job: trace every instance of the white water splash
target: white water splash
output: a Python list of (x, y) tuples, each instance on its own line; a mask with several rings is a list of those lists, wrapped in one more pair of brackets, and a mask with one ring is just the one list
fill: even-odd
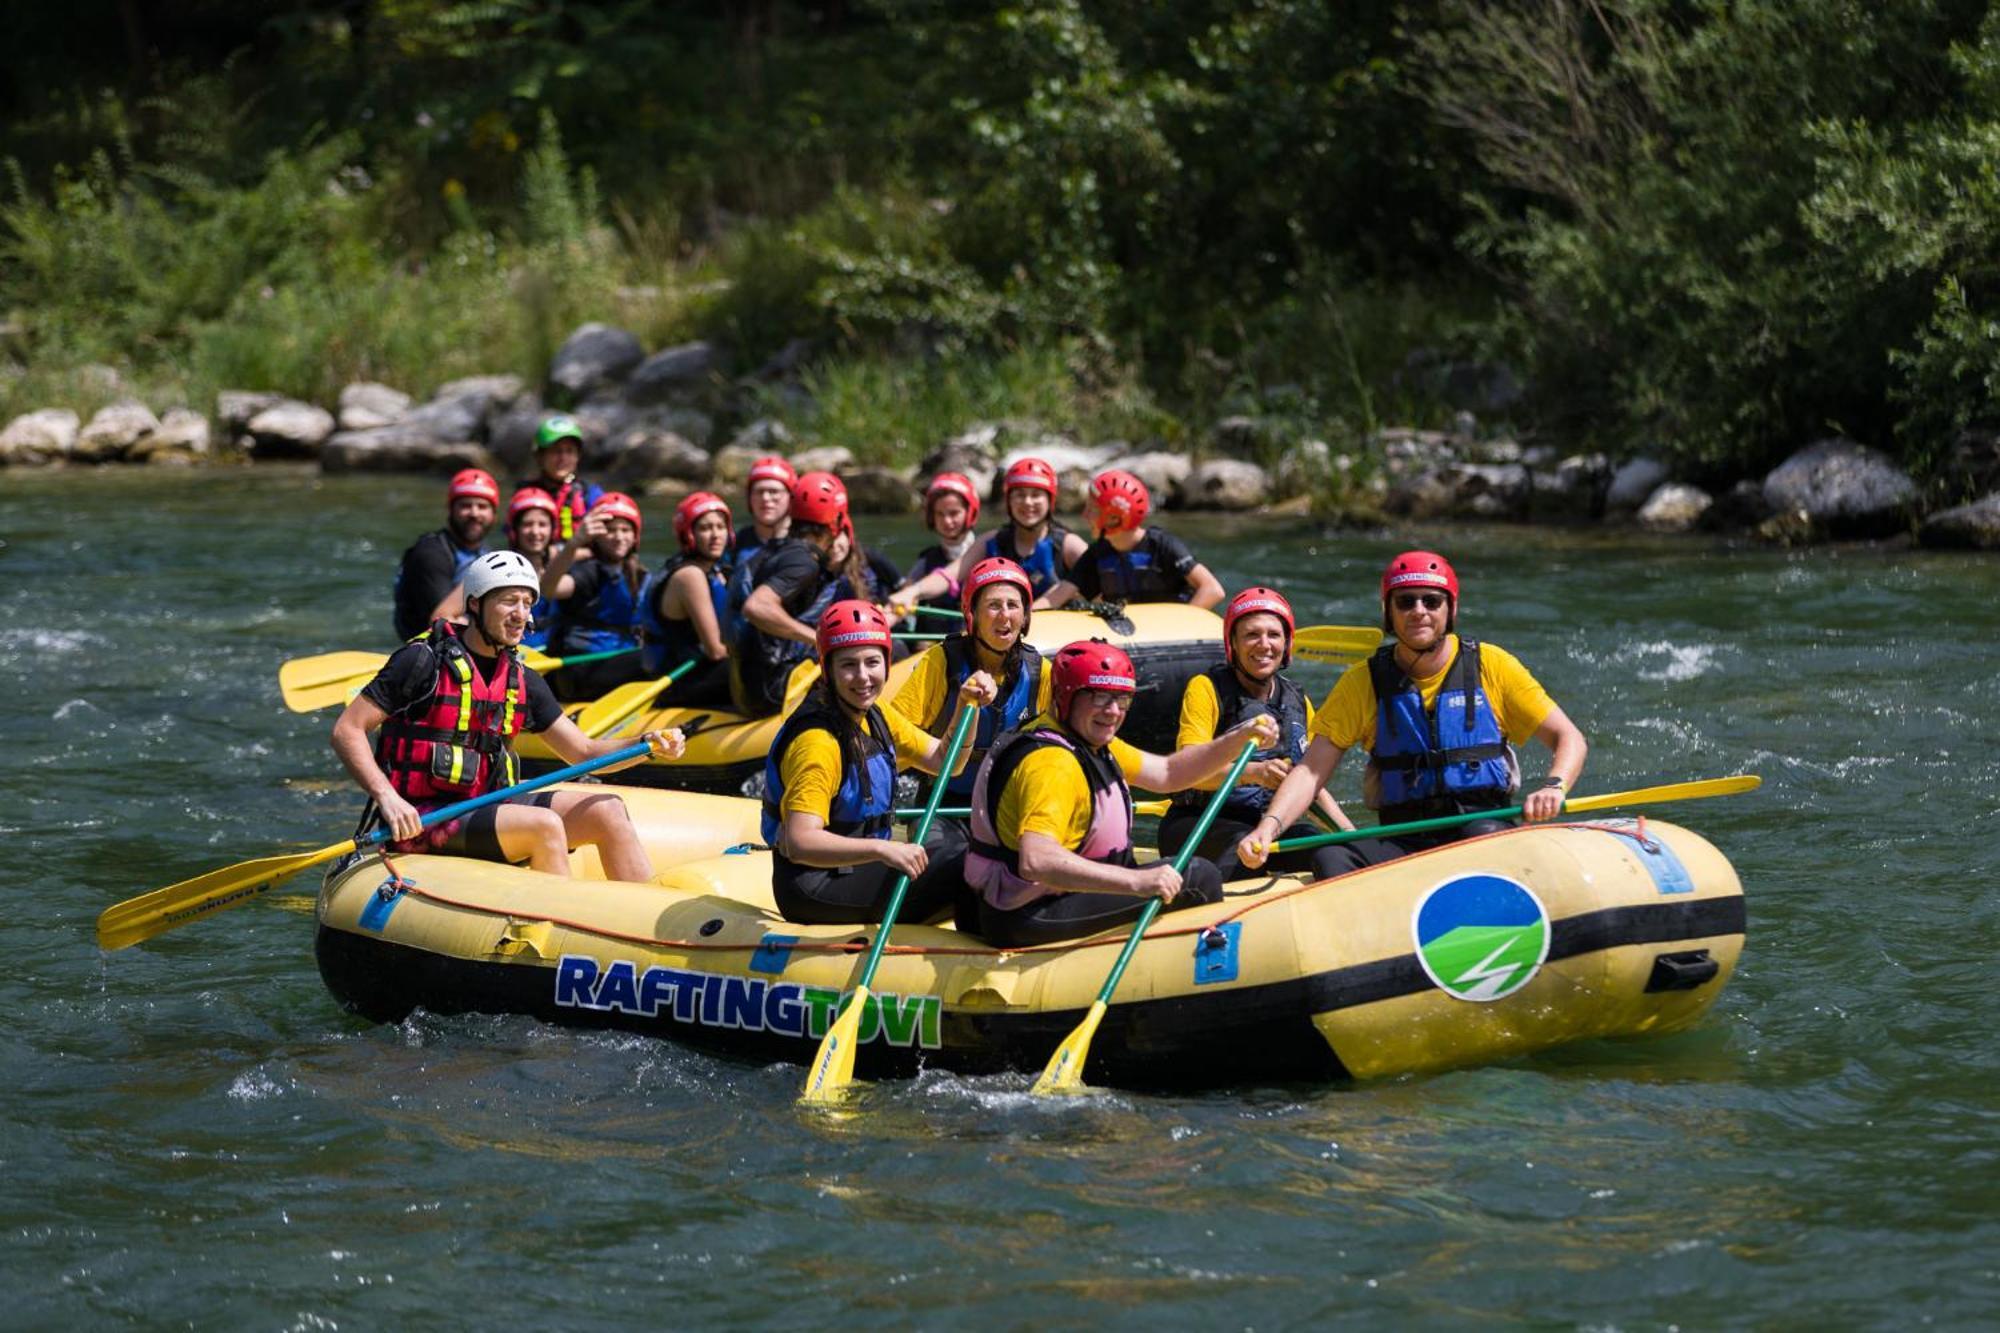
[(283, 1095), (288, 1089), (260, 1069), (247, 1071), (237, 1076), (228, 1090), (227, 1095), (230, 1099), (246, 1103), (264, 1100)]

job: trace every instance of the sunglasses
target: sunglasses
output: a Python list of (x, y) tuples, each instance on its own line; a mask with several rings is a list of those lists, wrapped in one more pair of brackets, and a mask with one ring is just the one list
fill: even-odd
[(1448, 600), (1443, 593), (1407, 593), (1395, 595), (1391, 602), (1397, 611), (1408, 612), (1420, 606), (1424, 609), (1434, 611), (1444, 608)]

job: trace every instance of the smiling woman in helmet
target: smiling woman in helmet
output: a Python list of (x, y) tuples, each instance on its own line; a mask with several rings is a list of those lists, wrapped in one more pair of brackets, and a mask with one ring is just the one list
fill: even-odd
[[(394, 833), (389, 851), (445, 853), (529, 864), (537, 870), (567, 875), (571, 847), (597, 845), (609, 879), (651, 881), (654, 869), (619, 798), (610, 792), (543, 791), (491, 806), (425, 830), (420, 821), (426, 812), (515, 784), (518, 770), (510, 740), (522, 730), (538, 732), (566, 763), (579, 763), (619, 749), (624, 739), (588, 740), (562, 712), (545, 682), (521, 661), (518, 650), (540, 588), (536, 572), (526, 559), (514, 552), (493, 552), (476, 559), (463, 580), (467, 622), (463, 629), (441, 620), (397, 651), (339, 717), (330, 736), (334, 752), (372, 801), (363, 824), (382, 823)], [(685, 746), (678, 730), (645, 735), (654, 756), (677, 759)], [(641, 761), (642, 757), (599, 771), (608, 774)]]
[(726, 705), (729, 699), (728, 651), (722, 628), (727, 606), (727, 584), (723, 572), (732, 542), (730, 509), (718, 495), (697, 491), (677, 505), (673, 527), (680, 550), (644, 581), (640, 591), (641, 663), (646, 676), (656, 678), (695, 660), (704, 664), (678, 680), (672, 690), (675, 705), (692, 707)]
[(905, 607), (928, 599), (949, 596), (969, 578), (974, 565), (984, 559), (1003, 558), (1016, 563), (1027, 573), (1036, 599), (1060, 582), (1072, 561), (1084, 550), (1085, 542), (1053, 518), (1060, 488), (1054, 467), (1039, 457), (1025, 456), (1010, 461), (1000, 479), (1006, 520), (986, 534), (978, 535), (958, 558), (955, 570), (936, 569), (897, 594), (896, 605)]
[(1123, 650), (1099, 638), (1060, 649), (1050, 662), (1051, 690), (1049, 712), (994, 744), (974, 782), (966, 881), (980, 892), (979, 933), (1002, 947), (1019, 947), (1081, 936), (1137, 918), (1148, 898), (1161, 898), (1167, 911), (1221, 900), (1221, 882), (1214, 863), (1193, 857), (1184, 876), (1163, 861), (1140, 867), (1133, 856), (1131, 782), (1155, 791), (1177, 791), (1225, 771), (1248, 739), (1266, 747), (1276, 741), (1279, 729), (1268, 714), (1256, 716), (1214, 739), (1166, 756), (1140, 751), (1117, 738), (1138, 686), (1133, 664)]
[[(1455, 632), (1460, 590), (1456, 573), (1442, 555), (1411, 550), (1395, 557), (1384, 571), (1380, 588), (1385, 631), (1392, 639), (1367, 661), (1348, 668), (1317, 712), (1308, 749), (1271, 799), (1268, 811), (1239, 845), (1237, 855), (1247, 866), (1260, 866), (1279, 831), (1302, 813), (1310, 797), (1329, 780), (1347, 750), (1361, 744), (1370, 754), (1364, 777), (1364, 798), (1387, 825), (1520, 804), (1529, 823), (1555, 818), (1581, 771), (1588, 749), (1583, 735), (1518, 659), (1496, 645), (1459, 637)], [(1504, 829), (1501, 820), (1482, 820), (1428, 834), (1363, 840), (1324, 850), (1340, 854), (1337, 866), (1315, 862), (1319, 874), (1342, 873), (1437, 845)], [(1533, 737), (1553, 753), (1547, 780), (1523, 799), (1514, 747)]]
[(1095, 539), (1071, 566), (1066, 581), (1047, 593), (1046, 604), (1057, 608), (1079, 596), (1127, 603), (1177, 601), (1208, 609), (1222, 603), (1225, 590), (1210, 570), (1196, 559), (1184, 543), (1163, 529), (1145, 524), (1152, 504), (1145, 484), (1130, 472), (1114, 469), (1099, 474), (1092, 483), (1086, 514)]
[[(843, 599), (826, 610), (815, 633), (822, 674), (808, 699), (788, 718), (774, 740), (765, 767), (763, 837), (772, 847), (773, 895), (787, 920), (809, 924), (879, 922), (898, 876), (908, 874), (912, 881), (900, 913), (904, 921), (923, 922), (951, 914), (963, 888), (963, 840), (938, 829), (924, 846), (891, 840), (897, 761), (935, 773), (942, 766), (946, 743), (879, 705), (893, 645), (888, 621), (880, 609), (865, 601)], [(983, 672), (975, 672), (960, 685), (945, 729), (948, 735), (962, 710), (992, 702), (995, 682)]]
[[(541, 575), (541, 592), (559, 605), (558, 625), (552, 645), (555, 655), (563, 657), (638, 648), (639, 592), (647, 572), (637, 557), (644, 521), (636, 501), (621, 492), (605, 492), (577, 526), (575, 541), (558, 549)], [(637, 651), (564, 669), (560, 678), (565, 699), (592, 699), (617, 686), (644, 677)]]
[[(1274, 589), (1253, 586), (1230, 600), (1224, 615), (1224, 662), (1190, 678), (1183, 694), (1177, 743), (1180, 749), (1203, 742), (1252, 716), (1265, 712), (1276, 718), (1281, 732), (1276, 744), (1258, 751), (1198, 847), (1200, 854), (1217, 862), (1225, 881), (1252, 875), (1230, 851), (1268, 809), (1273, 793), (1306, 752), (1314, 711), (1300, 687), (1282, 672), (1290, 663), (1295, 622), (1290, 603)], [(1178, 795), (1160, 827), (1160, 851), (1169, 856), (1181, 849), (1200, 817), (1217, 782), (1206, 780)], [(1313, 868), (1313, 851), (1282, 853), (1267, 862), (1273, 874)], [(1321, 788), (1313, 802), (1338, 829), (1353, 827), (1331, 795)], [(1322, 831), (1309, 824), (1293, 824), (1280, 837), (1303, 836)], [(1338, 864), (1338, 857), (1324, 857), (1330, 866)]]

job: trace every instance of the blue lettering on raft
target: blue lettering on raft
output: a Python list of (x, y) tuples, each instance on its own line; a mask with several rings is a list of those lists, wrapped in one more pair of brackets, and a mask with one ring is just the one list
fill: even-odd
[[(837, 991), (778, 980), (651, 966), (640, 972), (630, 960), (615, 960), (604, 966), (590, 956), (563, 955), (554, 971), (554, 1003), (560, 1007), (661, 1017), (742, 1031), (766, 1031), (782, 1036), (817, 1039), (824, 1035), (844, 997)], [(861, 1019), (858, 1036), (862, 1042), (879, 1039), (894, 1046), (941, 1048), (941, 1000), (939, 996), (871, 993)]]

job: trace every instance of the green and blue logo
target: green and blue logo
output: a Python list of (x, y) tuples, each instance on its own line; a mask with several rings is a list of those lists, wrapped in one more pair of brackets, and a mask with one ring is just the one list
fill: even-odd
[(1457, 998), (1481, 1002), (1499, 1000), (1521, 989), (1536, 973), (1547, 956), (1551, 932), (1547, 913), (1537, 898), (1524, 885), (1499, 875), (1478, 873), (1454, 877), (1434, 887), (1418, 904), (1411, 919), (1419, 960), (1435, 985)]

